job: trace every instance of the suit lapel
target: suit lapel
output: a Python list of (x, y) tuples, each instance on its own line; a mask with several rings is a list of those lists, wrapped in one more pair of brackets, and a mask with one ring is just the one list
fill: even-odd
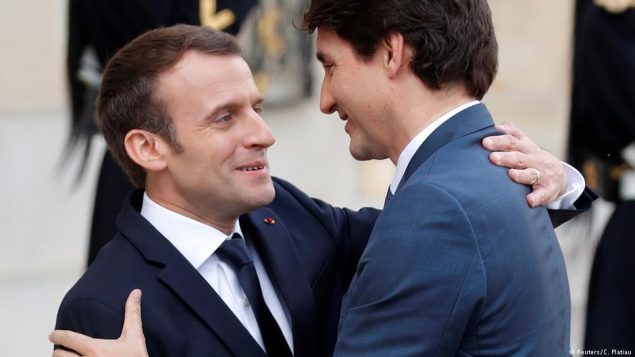
[(423, 143), (419, 148), (411, 160), (397, 188), (397, 192), (417, 169), (436, 151), (451, 141), (487, 127), (494, 125), (493, 119), (484, 104), (479, 103), (458, 113), (451, 118), (434, 131)]
[[(229, 308), (200, 274), (150, 223), (146, 221), (132, 205), (126, 204), (118, 220), (118, 225), (120, 230), (144, 256), (149, 261), (165, 266), (158, 274), (158, 278), (166, 284), (168, 288), (181, 298), (184, 304), (188, 305), (223, 342), (234, 355), (241, 356), (265, 356), (264, 352)], [(132, 199), (140, 202), (142, 193), (136, 192)]]
[[(178, 295), (182, 298), (185, 304), (189, 305), (195, 313), (201, 317), (205, 322), (236, 356), (265, 356), (264, 352), (238, 319), (217, 294), (189, 263), (184, 260), (184, 264), (173, 262), (167, 265), (159, 275), (160, 279)], [(195, 271), (188, 273), (188, 267)]]
[(291, 316), (294, 342), (294, 354), (298, 356), (311, 356), (315, 354), (314, 346), (318, 343), (317, 339), (315, 303), (309, 281), (294, 247), (293, 240), (281, 219), (270, 208), (263, 208), (241, 217), (240, 221), (243, 232), (254, 243), (271, 279), (284, 301)]

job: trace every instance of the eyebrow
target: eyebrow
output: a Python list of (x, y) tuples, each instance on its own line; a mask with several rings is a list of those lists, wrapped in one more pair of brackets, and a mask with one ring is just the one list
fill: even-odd
[[(241, 107), (242, 103), (237, 100), (232, 100), (212, 109), (203, 119), (206, 122), (211, 120), (220, 112), (227, 110), (233, 110)], [(259, 94), (255, 99), (252, 105), (262, 105), (265, 99), (263, 95)]]
[(263, 104), (265, 99), (263, 95), (258, 95), (256, 98), (256, 100), (254, 102), (255, 105), (261, 105)]

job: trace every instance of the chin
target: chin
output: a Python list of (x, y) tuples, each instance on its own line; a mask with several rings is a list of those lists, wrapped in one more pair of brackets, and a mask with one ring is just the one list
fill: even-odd
[(349, 151), (352, 157), (356, 160), (361, 161), (365, 161), (373, 159), (367, 152), (358, 148), (353, 146), (351, 141), (351, 145), (349, 145)]
[(357, 147), (353, 146), (351, 141), (351, 145), (349, 147), (349, 151), (352, 157), (356, 160), (360, 161), (379, 160), (383, 160), (388, 158), (389, 156), (385, 154), (378, 150), (370, 150), (369, 147)]
[(254, 208), (258, 208), (270, 204), (274, 200), (275, 196), (275, 189), (271, 180), (268, 185), (262, 187), (254, 196)]
[(271, 186), (271, 190), (261, 197), (262, 199), (262, 204), (263, 206), (272, 203), (275, 197), (275, 191), (273, 188), (273, 186)]

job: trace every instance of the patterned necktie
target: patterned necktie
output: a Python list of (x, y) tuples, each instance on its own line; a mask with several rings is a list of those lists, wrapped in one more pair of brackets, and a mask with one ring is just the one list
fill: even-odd
[(215, 253), (222, 260), (232, 267), (235, 271), (240, 284), (247, 297), (256, 318), (265, 346), (266, 351), (269, 356), (281, 357), (292, 356), (290, 349), (278, 325), (266, 304), (263, 297), (255, 268), (248, 249), (244, 240), (238, 233), (234, 233), (231, 239), (227, 240), (219, 247)]

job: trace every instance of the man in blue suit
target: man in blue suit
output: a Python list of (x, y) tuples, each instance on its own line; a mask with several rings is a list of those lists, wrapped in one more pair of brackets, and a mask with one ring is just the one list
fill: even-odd
[[(330, 355), (334, 346), (341, 299), (352, 277), (378, 213), (374, 210), (352, 211), (337, 209), (307, 197), (287, 182), (269, 177), (265, 151), (273, 142), (273, 137), (258, 115), (262, 103), (246, 64), (238, 55), (234, 42), (215, 31), (185, 26), (150, 31), (122, 49), (107, 66), (98, 105), (100, 122), (111, 151), (135, 184), (145, 189), (134, 194), (126, 203), (118, 220), (118, 235), (98, 256), (97, 260), (64, 299), (59, 310), (57, 328), (70, 329), (101, 338), (117, 338), (123, 322), (122, 304), (128, 292), (137, 286), (144, 291), (144, 329), (149, 355), (242, 356), (275, 355), (317, 356)], [(227, 242), (237, 235), (240, 242), (245, 241), (255, 269), (261, 294), (287, 351), (271, 350), (270, 334), (241, 279), (242, 271), (231, 266), (220, 253)], [(76, 355), (69, 351), (57, 350), (55, 356)], [(148, 51), (154, 61), (146, 61)], [(525, 205), (524, 196), (516, 203)]]
[[(569, 354), (570, 302), (565, 263), (546, 209), (529, 207), (523, 200), (529, 189), (509, 180), (505, 170), (492, 164), (481, 144), (483, 138), (497, 134), (491, 114), (480, 101), (493, 81), (497, 67), (497, 45), (487, 0), (313, 0), (304, 17), (306, 29), (317, 30), (317, 56), (325, 70), (321, 93), (320, 109), (326, 113), (338, 112), (350, 137), (350, 152), (358, 160), (389, 159), (398, 167), (383, 211), (379, 216), (342, 306), (336, 356), (561, 356)], [(541, 173), (529, 168), (534, 186), (541, 184)]]

